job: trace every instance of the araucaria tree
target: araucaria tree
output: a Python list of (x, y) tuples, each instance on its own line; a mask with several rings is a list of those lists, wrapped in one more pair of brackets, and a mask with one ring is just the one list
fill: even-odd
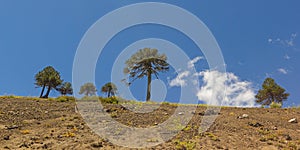
[[(35, 81), (36, 79), (35, 85), (42, 87), (42, 92), (41, 90), (40, 98), (48, 98), (49, 95), (51, 90), (57, 88), (57, 86), (61, 85), (62, 81), (63, 82), (61, 78), (60, 73), (53, 68), (52, 66), (49, 66), (45, 68), (41, 71), (39, 72), (35, 75)], [(46, 87), (48, 88), (46, 93), (44, 96), (43, 94)]]
[(96, 95), (97, 90), (94, 84), (92, 83), (85, 83), (85, 84), (81, 86), (79, 94), (84, 94), (86, 96), (92, 96)]
[(256, 98), (256, 102), (261, 104), (264, 105), (269, 105), (272, 103), (277, 103), (282, 104), (282, 102), (288, 98), (289, 95), (290, 94), (285, 92), (285, 89), (278, 85), (274, 80), (275, 79), (270, 78), (266, 78), (262, 86), (262, 89), (259, 90), (257, 95), (255, 96)]
[(61, 95), (63, 95), (64, 96), (69, 94), (70, 95), (74, 94), (73, 93), (73, 91), (72, 86), (70, 82), (65, 82), (59, 86), (57, 86), (59, 87), (55, 89), (61, 93)]
[(151, 87), (152, 75), (155, 75), (157, 79), (158, 77), (158, 73), (161, 72), (165, 72), (169, 70), (169, 65), (167, 62), (167, 56), (164, 54), (159, 54), (157, 49), (146, 48), (142, 49), (141, 49), (137, 52), (131, 56), (131, 58), (126, 61), (126, 66), (124, 69), (124, 73), (129, 75), (130, 81), (129, 80), (129, 85), (134, 81), (139, 78), (144, 78), (142, 77), (147, 76), (147, 92), (146, 101), (150, 101), (151, 95)]
[(111, 82), (108, 83), (106, 83), (103, 87), (102, 85), (101, 92), (106, 93), (107, 93), (107, 97), (114, 96), (115, 96), (116, 92), (117, 92), (117, 88), (115, 84)]

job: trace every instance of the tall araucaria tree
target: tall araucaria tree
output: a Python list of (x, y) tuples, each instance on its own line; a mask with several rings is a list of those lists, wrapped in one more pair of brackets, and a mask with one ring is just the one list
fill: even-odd
[(106, 83), (103, 87), (102, 85), (101, 92), (103, 93), (107, 93), (107, 97), (114, 96), (115, 96), (115, 95), (117, 92), (117, 88), (115, 84), (111, 82), (108, 82), (110, 83)]
[(96, 95), (97, 90), (94, 84), (92, 83), (85, 83), (85, 84), (81, 86), (79, 94), (84, 94), (86, 96), (92, 96)]
[[(57, 88), (57, 86), (61, 85), (63, 81), (62, 80), (59, 72), (55, 70), (52, 66), (49, 66), (45, 68), (41, 71), (39, 72), (35, 75), (35, 81), (36, 79), (35, 85), (42, 87), (42, 92), (41, 90), (40, 98), (48, 98), (51, 90)], [(45, 95), (43, 95), (44, 93), (45, 88), (47, 88), (47, 91)]]
[(159, 72), (165, 72), (169, 70), (169, 65), (167, 62), (167, 56), (164, 54), (159, 54), (157, 49), (147, 48), (143, 48), (145, 49), (141, 49), (130, 57), (126, 62), (126, 66), (124, 69), (124, 73), (129, 75), (130, 81), (129, 80), (129, 85), (134, 81), (137, 79), (142, 78), (147, 75), (147, 92), (146, 101), (150, 101), (151, 95), (151, 87), (152, 75), (156, 75), (155, 76), (157, 79), (158, 77)]
[(61, 93), (61, 95), (63, 95), (64, 96), (69, 94), (70, 95), (74, 94), (73, 93), (72, 84), (69, 82), (65, 82), (63, 83), (59, 86), (57, 86), (59, 87), (55, 89)]

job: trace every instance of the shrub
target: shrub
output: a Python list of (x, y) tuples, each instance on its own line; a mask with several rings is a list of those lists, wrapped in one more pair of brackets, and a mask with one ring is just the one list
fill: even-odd
[(100, 99), (101, 103), (112, 104), (118, 104), (120, 99), (120, 98), (113, 96), (111, 97), (103, 98), (101, 97)]
[(282, 108), (282, 104), (280, 103), (273, 102), (270, 104), (270, 108)]
[(57, 97), (56, 100), (60, 102), (64, 102), (75, 101), (75, 98), (71, 96), (59, 96), (61, 97)]
[(170, 105), (170, 103), (165, 101), (160, 104), (164, 105)]

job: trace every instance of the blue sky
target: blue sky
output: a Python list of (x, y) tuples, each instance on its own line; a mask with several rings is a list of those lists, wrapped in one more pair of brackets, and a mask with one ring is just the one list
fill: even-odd
[[(204, 22), (214, 35), (222, 51), (228, 72), (233, 74), (239, 80), (229, 81), (236, 83), (246, 83), (247, 89), (254, 92), (258, 90), (266, 77), (271, 77), (291, 94), (285, 106), (300, 105), (300, 60), (300, 39), (298, 34), (300, 30), (300, 15), (299, 10), (300, 2), (296, 0), (286, 1), (280, 0), (276, 1), (270, 0), (262, 1), (258, 0), (244, 1), (231, 0), (225, 1), (205, 1), (191, 0), (187, 2), (180, 1), (172, 2), (164, 0), (155, 2), (164, 2), (179, 6), (191, 12)], [(34, 75), (46, 66), (51, 65), (61, 72), (64, 81), (72, 81), (72, 70), (73, 60), (78, 46), (86, 31), (99, 19), (106, 14), (122, 6), (139, 2), (150, 2), (137, 0), (127, 1), (80, 1), (76, 0), (62, 1), (55, 0), (47, 1), (30, 0), (14, 2), (6, 0), (0, 2), (0, 16), (1, 20), (0, 31), (0, 63), (1, 67), (0, 90), (0, 95), (7, 95), (11, 94), (29, 96), (39, 96), (40, 89), (34, 87)], [(109, 71), (120, 52), (133, 42), (146, 38), (161, 38), (175, 43), (183, 49), (190, 58), (203, 57), (202, 51), (196, 51), (197, 47), (190, 39), (183, 34), (169, 27), (145, 24), (132, 27), (121, 32), (117, 35), (107, 44), (99, 58), (96, 70), (96, 83), (98, 89), (110, 80), (111, 75)], [(180, 73), (176, 74), (172, 68), (169, 73), (161, 75), (161, 79), (166, 83), (167, 101), (173, 101), (179, 97), (178, 92), (180, 88), (169, 85)], [(205, 58), (195, 62), (195, 69), (203, 74), (199, 76), (200, 86), (204, 87), (210, 81), (201, 79), (207, 75), (211, 77), (217, 74), (204, 74), (208, 67)], [(131, 88), (134, 96), (138, 99), (144, 99), (146, 79), (135, 82)], [(52, 92), (52, 96), (57, 96), (58, 92)], [(203, 93), (197, 96), (204, 97)], [(119, 18), (125, 21), (126, 18)]]

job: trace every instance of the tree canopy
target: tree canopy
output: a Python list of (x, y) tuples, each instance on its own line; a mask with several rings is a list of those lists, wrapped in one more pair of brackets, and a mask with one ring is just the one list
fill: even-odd
[[(44, 70), (38, 72), (35, 76), (35, 81), (36, 79), (35, 85), (36, 85), (43, 88), (42, 89), (40, 96), (42, 98), (48, 98), (49, 95), (51, 90), (53, 89), (57, 89), (55, 88), (60, 85), (63, 81), (61, 78), (60, 73), (57, 71), (51, 66), (47, 66), (47, 67), (43, 69)], [(45, 95), (43, 95), (44, 91), (47, 86), (48, 88), (48, 89)]]
[(148, 48), (140, 49), (140, 50), (134, 54), (125, 62), (126, 66), (124, 69), (124, 73), (129, 75), (130, 80), (128, 85), (129, 85), (134, 81), (137, 79), (142, 78), (147, 75), (147, 92), (146, 101), (150, 101), (151, 95), (151, 85), (152, 75), (155, 75), (156, 78), (158, 78), (159, 72), (165, 72), (169, 70), (169, 65), (167, 62), (167, 56), (164, 54), (159, 54), (157, 49)]
[(59, 86), (58, 87), (56, 90), (60, 92), (62, 96), (63, 95), (64, 96), (69, 94), (70, 95), (74, 94), (73, 93), (72, 84), (69, 82), (65, 82)]
[(92, 83), (85, 83), (85, 84), (81, 86), (79, 94), (84, 94), (86, 96), (92, 96), (96, 95), (97, 90), (94, 84)]
[(103, 87), (102, 85), (101, 92), (106, 93), (107, 93), (107, 97), (114, 96), (115, 96), (116, 92), (117, 92), (117, 88), (115, 84), (111, 82), (108, 83), (106, 83)]
[(264, 105), (269, 105), (272, 103), (281, 103), (288, 98), (289, 95), (290, 94), (285, 92), (286, 90), (277, 84), (274, 80), (275, 79), (270, 78), (266, 78), (262, 85), (262, 89), (259, 90), (257, 95), (255, 96), (256, 98), (256, 102), (261, 104)]

